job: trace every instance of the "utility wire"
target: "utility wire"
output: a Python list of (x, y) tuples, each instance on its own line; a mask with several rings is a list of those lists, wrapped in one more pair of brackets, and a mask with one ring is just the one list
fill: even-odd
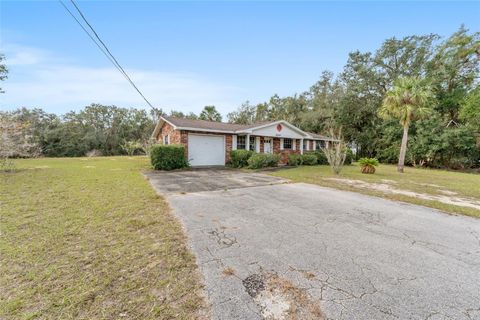
[(59, 0), (60, 3), (71, 16), (79, 25), (85, 32), (89, 37), (95, 44), (99, 49), (112, 63), (117, 69), (119, 71), (122, 73), (121, 69), (116, 65), (114, 61), (108, 54), (97, 42), (84, 26), (81, 23), (76, 17), (61, 0)]
[(140, 95), (151, 108), (154, 108), (152, 104), (148, 100), (138, 88), (117, 60), (110, 51), (105, 43), (101, 39), (98, 34), (92, 26), (88, 21), (85, 16), (77, 5), (74, 0), (70, 0), (80, 15), (83, 20), (87, 25), (93, 33), (94, 37), (90, 33), (61, 0), (58, 0), (67, 11), (75, 20), (87, 34), (90, 38), (117, 69)]

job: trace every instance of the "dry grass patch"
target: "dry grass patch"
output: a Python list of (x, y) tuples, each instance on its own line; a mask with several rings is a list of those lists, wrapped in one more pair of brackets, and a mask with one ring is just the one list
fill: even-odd
[(0, 271), (0, 319), (187, 319), (202, 317), (204, 304), (201, 294), (201, 287), (194, 258), (185, 245), (186, 241), (179, 223), (169, 212), (166, 202), (153, 191), (139, 172), (149, 164), (144, 157), (114, 157), (108, 158), (46, 159), (16, 160), (18, 171), (12, 174), (0, 173), (1, 184), (0, 247), (1, 258)]
[(390, 165), (380, 165), (375, 174), (361, 174), (359, 165), (344, 166), (339, 176), (332, 174), (329, 166), (297, 167), (299, 168), (280, 170), (270, 174), (289, 179), (295, 182), (305, 182), (343, 190), (347, 190), (380, 197), (422, 205), (442, 210), (451, 213), (480, 217), (480, 178), (480, 174), (428, 169), (405, 168), (405, 173), (401, 174), (396, 172), (396, 166)]
[(231, 267), (226, 267), (222, 272), (224, 276), (231, 276), (235, 275), (235, 270)]

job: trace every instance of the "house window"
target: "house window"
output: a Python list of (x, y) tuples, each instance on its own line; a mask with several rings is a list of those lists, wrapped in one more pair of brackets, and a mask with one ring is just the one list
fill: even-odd
[(325, 148), (325, 141), (321, 140), (320, 141), (316, 141), (316, 149), (321, 149)]
[(309, 140), (303, 140), (303, 150), (309, 150), (308, 143), (309, 145)]
[(256, 141), (255, 137), (250, 136), (249, 141), (249, 148), (251, 151), (255, 151), (256, 150), (255, 141)]
[(238, 136), (237, 139), (237, 149), (241, 150), (246, 149), (246, 136)]
[(288, 138), (284, 138), (286, 139), (283, 139), (283, 149), (291, 150), (293, 145), (292, 139)]
[(170, 144), (169, 143), (169, 135), (165, 135), (164, 138), (163, 144), (164, 143), (166, 145)]

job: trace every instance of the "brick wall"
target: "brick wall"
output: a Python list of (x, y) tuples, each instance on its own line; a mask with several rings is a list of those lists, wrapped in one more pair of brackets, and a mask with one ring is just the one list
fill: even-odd
[(280, 150), (280, 138), (273, 138), (273, 153), (276, 154), (280, 154), (280, 155), (279, 165), (284, 165), (288, 164), (288, 158), (290, 154), (300, 154), (300, 148), (299, 150), (300, 145), (300, 141), (301, 140), (297, 139), (296, 146), (296, 150)]
[(160, 130), (156, 138), (157, 142), (163, 144), (164, 138), (164, 137), (168, 135), (170, 140), (170, 144), (178, 144), (182, 143), (181, 140), (181, 135), (180, 131), (174, 129), (170, 124), (166, 123), (164, 123), (164, 124)]

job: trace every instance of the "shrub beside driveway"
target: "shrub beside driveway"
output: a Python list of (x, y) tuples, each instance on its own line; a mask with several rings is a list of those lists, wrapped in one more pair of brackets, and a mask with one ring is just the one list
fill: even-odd
[(0, 217), (1, 236), (0, 241), (0, 318), (5, 319), (154, 319), (186, 319), (199, 318), (204, 303), (199, 293), (200, 283), (193, 255), (188, 251), (180, 224), (170, 213), (166, 202), (155, 193), (141, 174), (141, 169), (149, 167), (147, 157), (103, 157), (99, 158), (42, 159), (16, 160), (18, 171), (14, 173), (0, 173), (1, 212)]

